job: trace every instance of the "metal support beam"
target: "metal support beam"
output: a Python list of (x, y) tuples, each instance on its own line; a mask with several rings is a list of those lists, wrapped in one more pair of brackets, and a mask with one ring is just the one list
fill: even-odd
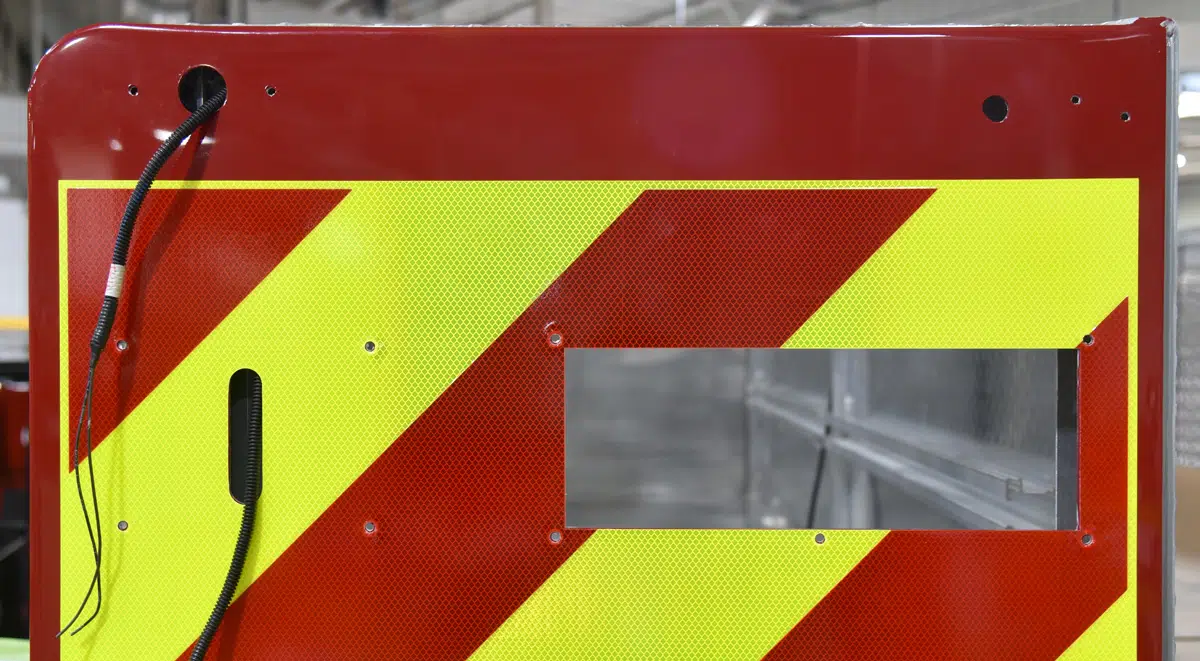
[(192, 4), (191, 21), (197, 23), (205, 23), (209, 24), (226, 22), (227, 12), (227, 7), (224, 0), (193, 0)]
[(553, 0), (535, 0), (534, 5), (535, 24), (540, 25), (553, 25)]
[(228, 10), (229, 14), (228, 19), (230, 23), (240, 23), (244, 24), (249, 22), (249, 12), (248, 8), (249, 0), (229, 0)]
[(9, 24), (4, 35), (5, 79), (6, 91), (13, 92), (19, 91), (21, 86), (18, 47), (16, 32), (13, 25)]

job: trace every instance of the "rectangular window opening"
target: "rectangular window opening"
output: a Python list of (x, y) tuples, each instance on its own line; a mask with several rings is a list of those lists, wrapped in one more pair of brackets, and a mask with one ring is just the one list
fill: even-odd
[(696, 349), (568, 349), (566, 357), (566, 521), (567, 527), (768, 529), (791, 528), (899, 529), (1074, 529), (1078, 527), (1077, 350), (872, 350)]

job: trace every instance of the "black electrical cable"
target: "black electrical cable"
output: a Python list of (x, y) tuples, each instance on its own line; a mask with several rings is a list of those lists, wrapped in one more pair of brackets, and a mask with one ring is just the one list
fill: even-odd
[(815, 525), (818, 501), (822, 484), (827, 452), (826, 446), (823, 441), (818, 451), (817, 461), (806, 519), (806, 529), (813, 529)]
[[(90, 362), (84, 397), (73, 443), (73, 464), (79, 499), (87, 528), (96, 565), (88, 590), (71, 620), (55, 636), (60, 637), (78, 621), (93, 592), (97, 593), (96, 609), (85, 623), (72, 631), (72, 635), (76, 634), (95, 617), (102, 602), (102, 595), (100, 590), (99, 571), (102, 543), (102, 537), (100, 533), (97, 500), (91, 452), (92, 448), (90, 417), (92, 390), (95, 372), (95, 362)], [(80, 436), (86, 419), (87, 423), (88, 464), (94, 509), (97, 514), (97, 525), (94, 532), (91, 517), (88, 513), (82, 487), (79, 465)]]
[(262, 430), (262, 384), (260, 378), (250, 377), (250, 399), (247, 421), (246, 473), (243, 495), (243, 516), (230, 568), (215, 606), (190, 655), (190, 661), (203, 661), (214, 636), (233, 597), (242, 574), (254, 527), (260, 470)]
[[(186, 138), (215, 113), (225, 103), (227, 92), (223, 87), (198, 108), (158, 147), (137, 181), (126, 207), (117, 234), (100, 314), (90, 342), (90, 356), (88, 374), (80, 416), (75, 435), (72, 468), (75, 472), (81, 507), (87, 526), (96, 567), (90, 585), (74, 617), (56, 636), (60, 636), (74, 625), (95, 592), (96, 598), (94, 611), (86, 621), (70, 633), (74, 636), (98, 616), (102, 602), (101, 581), (102, 537), (92, 458), (91, 409), (95, 370), (111, 332), (123, 283), (127, 258), (136, 219), (146, 195), (161, 169)], [(80, 434), (85, 428), (88, 451), (87, 459), (95, 522), (94, 526), (83, 495), (78, 459)]]

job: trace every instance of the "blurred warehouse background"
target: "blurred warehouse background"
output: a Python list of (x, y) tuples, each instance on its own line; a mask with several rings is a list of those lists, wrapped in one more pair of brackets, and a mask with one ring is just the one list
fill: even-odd
[[(600, 350), (567, 352), (567, 524), (590, 527), (1069, 528), (1075, 527), (1074, 352), (1053, 351), (751, 351)], [(1180, 565), (1181, 595), (1191, 590), (1196, 596), (1181, 606), (1180, 635), (1200, 637), (1200, 3), (1195, 0), (97, 0), (0, 0), (0, 370), (0, 488), (5, 489), (0, 522), (0, 636), (22, 636), (24, 556), (24, 413), (27, 369), (26, 87), (39, 56), (63, 35), (81, 26), (100, 22), (202, 23), (691, 25), (1095, 23), (1142, 15), (1175, 17), (1181, 27), (1180, 140), (1174, 151), (1179, 185), (1180, 317), (1178, 439), (1180, 552), (1195, 555), (1195, 571)]]

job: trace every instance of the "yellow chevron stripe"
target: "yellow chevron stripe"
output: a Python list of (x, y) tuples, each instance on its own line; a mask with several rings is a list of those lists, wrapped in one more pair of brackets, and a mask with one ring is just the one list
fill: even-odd
[[(904, 182), (900, 185), (936, 187), (937, 193), (786, 343), (787, 347), (838, 348), (1073, 347), (1127, 296), (1130, 302), (1130, 319), (1136, 320), (1137, 276), (1137, 180), (996, 181)], [(805, 531), (728, 531), (614, 530), (597, 532), (477, 651), (472, 660), (571, 659), (760, 659), (884, 536), (882, 531), (838, 531), (829, 536), (842, 544), (838, 554), (823, 555)], [(1130, 324), (1130, 467), (1129, 590), (1122, 599), (1134, 599), (1136, 544), (1136, 324)], [(1125, 650), (1136, 640), (1134, 611), (1115, 607), (1085, 635), (1098, 649)]]
[(591, 659), (645, 659), (691, 661), (698, 659), (760, 659), (886, 535), (884, 531), (830, 531), (824, 544), (815, 544), (814, 531), (720, 530), (599, 530), (471, 657), (472, 661)]
[[(356, 182), (161, 181), (156, 189), (344, 188), (353, 191), (119, 426), (93, 454), (105, 523), (105, 612), (103, 623), (61, 643), (62, 659), (173, 658), (194, 640), (226, 572), (240, 512), (226, 486), (227, 382), (234, 370), (253, 366), (264, 380), (264, 488), (252, 551), (241, 586), (254, 581), (552, 281), (646, 188), (745, 188), (870, 187), (881, 182)], [(87, 587), (93, 562), (75, 494), (74, 476), (66, 472), (73, 415), (61, 405), (61, 621), (68, 621)], [(70, 188), (132, 188), (134, 181), (60, 181), (60, 346), (66, 347), (66, 191)], [(68, 368), (62, 353), (60, 402), (67, 402)], [(129, 521), (129, 530), (118, 535), (113, 528), (117, 518)], [(373, 356), (362, 351), (367, 339), (379, 344)]]
[[(120, 426), (95, 454), (106, 522), (106, 608), (103, 624), (63, 644), (63, 658), (174, 658), (194, 637), (227, 567), (230, 538), (239, 514), (224, 485), (226, 379), (237, 367), (252, 366), (265, 378), (267, 438), (286, 438), (287, 445), (267, 444), (261, 523), (244, 585), (260, 574), (642, 189), (651, 188), (873, 187), (932, 186), (959, 196), (1005, 184), (1012, 197), (996, 208), (961, 199), (934, 216), (921, 212), (788, 343), (795, 346), (885, 346), (924, 339), (906, 346), (942, 346), (951, 337), (985, 337), (975, 320), (991, 320), (986, 306), (963, 315), (960, 335), (931, 326), (924, 336), (910, 323), (932, 310), (943, 315), (928, 324), (950, 326), (955, 309), (928, 304), (910, 284), (903, 305), (861, 299), (897, 276), (935, 256), (951, 264), (949, 243), (929, 233), (906, 231), (920, 219), (1003, 225), (1007, 205), (1025, 218), (1097, 231), (1095, 241), (1067, 232), (1078, 266), (1051, 275), (1079, 296), (1079, 274), (1110, 293), (1136, 251), (1136, 182), (862, 182), (479, 182), (473, 183), (167, 182), (161, 187), (349, 187), (354, 191)], [(879, 531), (835, 532), (821, 549), (802, 531), (602, 531), (590, 539), (479, 651), (481, 658), (535, 658), (554, 640), (560, 653), (586, 623), (595, 659), (629, 657), (634, 633), (677, 639), (686, 628), (721, 652), (715, 658), (745, 658), (777, 640), (880, 539)], [(1094, 300), (1055, 320), (1052, 313), (1043, 331), (1023, 332), (1030, 310), (1014, 306), (1008, 329), (985, 335), (1010, 346), (1071, 346), (1104, 315), (1090, 317)], [(62, 479), (64, 621), (86, 586), (90, 560), (69, 474)], [(1007, 266), (1030, 275), (1055, 248), (1036, 230), (1025, 243), (1010, 235), (983, 237), (1015, 260)], [(577, 590), (602, 587), (615, 596), (654, 597), (662, 620), (638, 624), (617, 601), (605, 605)], [(754, 621), (721, 633), (737, 638), (720, 644), (704, 627), (736, 612), (760, 613)], [(1002, 278), (975, 286), (1003, 304), (1024, 292)], [(795, 590), (786, 605), (769, 589), (745, 590), (765, 580), (760, 565)], [(63, 182), (60, 199), (68, 186), (128, 188), (133, 182)], [(721, 539), (755, 562), (742, 564), (715, 549)], [(778, 565), (785, 556), (811, 565), (804, 578)], [(893, 337), (883, 311), (911, 325)], [(1049, 205), (1039, 186), (1051, 185), (1059, 205)], [(128, 533), (112, 532), (116, 517), (131, 521)], [(978, 279), (978, 267), (958, 262), (959, 272)], [(361, 348), (369, 338), (381, 347), (370, 357)], [(1129, 300), (1136, 315), (1136, 261)], [(63, 410), (63, 452), (66, 446), (69, 411)], [(961, 339), (968, 346), (1001, 346), (975, 340)], [(708, 657), (695, 645), (680, 648)], [(865, 271), (877, 280), (859, 284)], [(1100, 195), (1112, 204), (1091, 203)]]
[[(94, 454), (105, 529), (105, 617), (79, 636), (62, 638), (62, 659), (174, 659), (198, 635), (227, 570), (241, 509), (229, 496), (226, 478), (227, 391), (230, 374), (243, 366), (257, 369), (264, 383), (264, 485), (254, 542), (242, 586), (254, 579), (553, 281), (636, 196), (636, 186), (593, 187), (534, 183), (361, 183), (121, 424)], [(62, 620), (68, 620), (87, 586), (92, 562), (71, 476), (64, 471), (61, 482), (62, 540)], [(65, 453), (70, 414), (63, 407), (62, 429)], [(363, 351), (367, 339), (378, 343), (374, 355)], [(129, 521), (127, 532), (116, 533), (117, 519)], [(229, 184), (204, 182), (197, 186), (219, 188)]]
[(1127, 562), (1128, 589), (1062, 657), (1070, 659), (1123, 659), (1136, 657), (1137, 449), (1138, 181), (1122, 180), (959, 181), (940, 184), (936, 193), (784, 346), (794, 347), (965, 348), (1072, 348), (1125, 298), (1129, 299)]
[(1058, 658), (1063, 661), (1091, 661), (1130, 660), (1137, 659), (1136, 634), (1137, 601), (1135, 591), (1132, 587), (1119, 597), (1099, 619)]
[(1131, 299), (1130, 318), (1135, 316), (1137, 236), (1137, 180), (1017, 180), (940, 182), (933, 196), (788, 341), (785, 347), (964, 348), (1075, 348), (1084, 334), (1097, 325), (1128, 295)]

